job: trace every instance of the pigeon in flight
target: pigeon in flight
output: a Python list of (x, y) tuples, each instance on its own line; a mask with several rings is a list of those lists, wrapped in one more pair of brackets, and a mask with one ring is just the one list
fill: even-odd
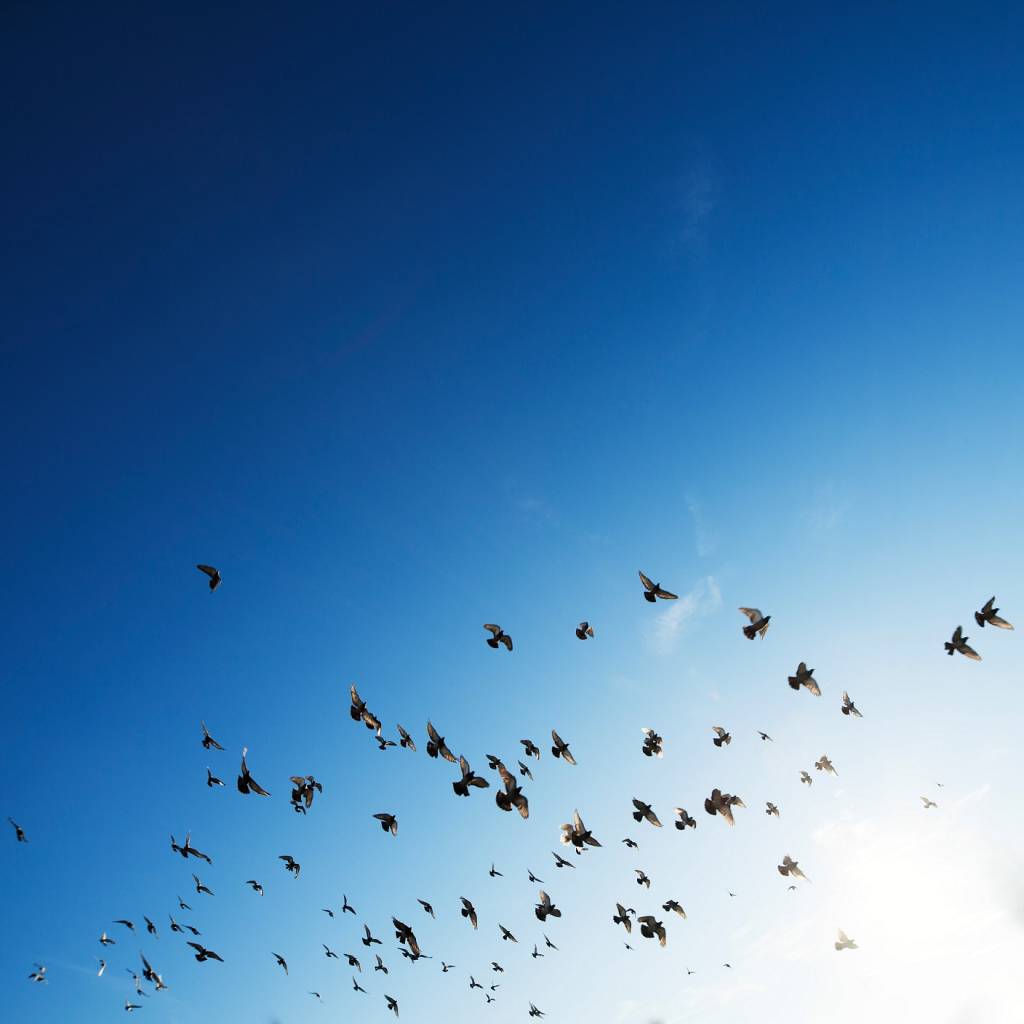
[(539, 879), (532, 871), (528, 869), (528, 880), (532, 883), (544, 884), (543, 880)]
[(221, 779), (213, 775), (211, 769), (207, 765), (207, 786), (211, 788), (215, 786), (223, 787), (224, 783)]
[(175, 920), (172, 915), (169, 915), (170, 925), (172, 933), (183, 933), (183, 929)]
[(246, 757), (248, 748), (243, 746), (241, 762), (240, 774), (237, 779), (237, 790), (244, 795), (252, 793), (262, 796), (270, 796), (270, 793), (261, 787), (253, 778), (248, 769)]
[(852, 715), (858, 718), (863, 718), (862, 714), (851, 699), (846, 691), (843, 690), (841, 711), (843, 715), (849, 716)]
[(99, 939), (100, 944), (105, 946), (110, 945), (116, 944), (116, 940), (108, 936), (104, 930)]
[(628, 934), (632, 932), (632, 922), (629, 911), (620, 903), (616, 903), (616, 914), (612, 917), (613, 923), (622, 925)]
[(407, 731), (399, 724), (396, 727), (400, 737), (399, 745), (403, 748), (415, 753), (417, 748), (414, 741)]
[(958, 625), (952, 636), (950, 641), (944, 643), (945, 652), (950, 656), (957, 652), (972, 660), (981, 661), (981, 656), (965, 642), (970, 638), (962, 636), (962, 627)]
[(141, 1008), (141, 1005), (132, 1003), (129, 999), (126, 998), (124, 1006), (124, 1010), (129, 1013)]
[(500, 626), (493, 624), (484, 624), (483, 628), (491, 633), (492, 637), (486, 638), (486, 643), (493, 649), (497, 649), (500, 644), (504, 645), (510, 653), (513, 649), (513, 644), (511, 636), (504, 632)]
[(640, 926), (641, 935), (646, 938), (658, 938), (660, 946), (665, 947), (667, 940), (667, 935), (662, 922), (656, 920), (653, 916), (646, 915), (637, 918), (637, 922)]
[(734, 825), (733, 806), (745, 807), (743, 801), (737, 796), (725, 793), (716, 788), (712, 792), (710, 798), (706, 798), (704, 804), (706, 812), (713, 816), (717, 814), (722, 816), (730, 826)]
[(373, 937), (368, 925), (364, 924), (364, 936), (361, 940), (361, 943), (368, 948), (372, 947), (373, 944), (382, 944), (381, 940)]
[(366, 990), (361, 986), (353, 976), (352, 978), (353, 986), (353, 990), (357, 992), (361, 992), (365, 994)]
[(677, 830), (685, 830), (687, 827), (696, 829), (697, 822), (684, 808), (678, 807), (673, 810), (678, 819), (674, 824)]
[(305, 813), (311, 806), (316, 791), (322, 793), (322, 784), (311, 775), (290, 777), (293, 787), (291, 794), (290, 801), (295, 811)]
[(246, 880), (245, 884), (249, 885), (258, 895), (263, 896), (264, 894), (263, 887), (257, 880), (252, 879)]
[(510, 941), (517, 944), (517, 940), (510, 930), (498, 922), (498, 925), (501, 935), (503, 941)]
[(549, 916), (559, 918), (562, 916), (561, 912), (551, 901), (549, 896), (544, 890), (540, 890), (539, 895), (540, 901), (535, 907), (535, 916), (543, 923)]
[(399, 1005), (397, 1000), (389, 995), (385, 994), (385, 998), (387, 1002), (387, 1009), (393, 1011), (397, 1018), (399, 1015)]
[(384, 964), (380, 955), (375, 953), (376, 963), (374, 970), (376, 972), (383, 972), (385, 975), (389, 974), (389, 969)]
[(442, 973), (447, 973), (457, 965), (448, 964), (442, 961)]
[(504, 973), (504, 969), (497, 961), (492, 961), (491, 964), (492, 971), (495, 973)]
[(190, 941), (186, 944), (196, 950), (195, 959), (200, 962), (204, 962), (207, 960), (215, 960), (219, 962), (224, 962), (222, 958), (216, 953), (195, 942)]
[(489, 788), (490, 784), (488, 780), (476, 774), (471, 768), (464, 756), (460, 756), (458, 762), (461, 773), (461, 779), (452, 783), (453, 790), (458, 796), (469, 797), (469, 787), (480, 788)]
[(432, 759), (440, 757), (455, 765), (456, 759), (446, 744), (444, 737), (439, 735), (428, 719), (427, 728), (428, 738), (427, 753)]
[(846, 949), (855, 949), (859, 948), (854, 940), (850, 939), (840, 928), (837, 932), (838, 941), (835, 942), (835, 950), (840, 951)]
[(534, 944), (533, 951), (531, 954), (531, 958), (535, 959), (540, 958), (544, 958), (545, 954), (539, 952), (538, 948), (536, 944)]
[(640, 570), (639, 576), (644, 588), (643, 598), (650, 603), (655, 603), (658, 598), (665, 600), (675, 600), (679, 596), (662, 588), (659, 583), (655, 583)]
[(377, 731), (381, 730), (381, 721), (369, 710), (357, 691), (355, 684), (350, 684), (350, 700), (351, 704), (349, 711), (351, 719), (357, 722), (362, 721), (367, 729)]
[(354, 955), (346, 952), (342, 954), (346, 958), (348, 966), (356, 968), (362, 974), (361, 962)]
[(663, 749), (664, 743), (663, 738), (652, 729), (648, 727), (645, 727), (641, 729), (645, 737), (642, 746), (642, 752), (645, 756), (661, 758), (663, 755)]
[(938, 804), (923, 795), (920, 799), (921, 799), (923, 803), (924, 809), (937, 808)]
[(531, 740), (527, 739), (523, 739), (519, 742), (525, 747), (525, 756), (531, 756), (540, 761), (541, 753), (540, 748)]
[(478, 988), (483, 990), (483, 985), (475, 981), (475, 978), (470, 974), (470, 990), (472, 991), (473, 988)]
[(819, 760), (815, 762), (815, 768), (820, 771), (824, 771), (838, 777), (838, 773), (833, 764), (826, 755), (822, 755)]
[(292, 873), (295, 879), (298, 879), (301, 869), (301, 865), (290, 855), (279, 855), (278, 859), (284, 861), (286, 870)]
[(643, 802), (636, 798), (632, 798), (632, 803), (636, 810), (632, 814), (634, 821), (639, 822), (643, 820), (647, 821), (653, 826), (660, 828), (662, 824), (650, 805)]
[(522, 760), (517, 761), (519, 768), (519, 774), (524, 777), (528, 778), (532, 781), (534, 778), (530, 769)]
[(496, 794), (495, 802), (500, 809), (506, 812), (510, 812), (514, 806), (525, 821), (529, 816), (529, 807), (528, 800), (521, 790), (513, 775), (503, 765), (499, 765), (499, 774), (504, 787), (503, 791), (499, 790)]
[(102, 977), (107, 965), (106, 961), (101, 958), (96, 958), (98, 962), (99, 966), (97, 973), (97, 977)]
[(779, 808), (773, 803), (767, 800), (766, 805), (766, 814), (770, 816), (780, 817)]
[(768, 741), (773, 742), (772, 737), (766, 733), (758, 730), (758, 734), (763, 741)]
[(322, 1003), (322, 997), (320, 993), (312, 990), (308, 993), (313, 996)]
[(7, 819), (15, 831), (16, 841), (20, 843), (27, 843), (28, 841), (25, 833), (22, 827), (11, 818)]
[(115, 923), (120, 924), (128, 928), (131, 932), (135, 933), (135, 928), (134, 923), (129, 920), (125, 919), (119, 919), (112, 922)]
[(636, 881), (637, 884), (645, 887), (649, 890), (652, 882), (642, 869), (634, 869), (637, 876)]
[(546, 947), (557, 951), (558, 947), (553, 943), (550, 940), (546, 935), (542, 933), (545, 943)]
[(662, 909), (668, 912), (673, 912), (679, 915), (681, 918), (686, 919), (686, 913), (683, 907), (675, 899), (671, 899), (662, 904)]
[(578, 639), (583, 640), (594, 637), (594, 628), (586, 621), (582, 621), (576, 628), (575, 633)]
[(421, 905), (425, 912), (435, 919), (435, 914), (432, 905), (428, 902), (421, 899), (417, 899), (417, 902)]
[(343, 893), (343, 904), (341, 910), (343, 914), (347, 912), (356, 915), (356, 909), (350, 905), (347, 900), (347, 896)]
[(201, 721), (201, 725), (203, 736), (201, 742), (204, 749), (208, 749), (212, 748), (220, 750), (224, 750), (221, 744), (212, 737), (207, 728), (205, 721)]
[(553, 744), (551, 749), (552, 755), (556, 758), (560, 757), (569, 764), (575, 766), (577, 763), (569, 748), (569, 744), (564, 741), (553, 728), (551, 734)]
[(211, 593), (215, 591), (222, 581), (222, 577), (220, 571), (216, 568), (209, 565), (201, 564), (197, 564), (196, 568), (209, 577), (209, 589)]
[(286, 975), (288, 974), (288, 967), (287, 963), (283, 957), (279, 954), (272, 952), (272, 955), (275, 959), (278, 966), (282, 967)]
[(147, 933), (157, 938), (159, 938), (156, 926), (147, 916), (143, 915), (143, 920), (145, 921)]
[(502, 873), (496, 870), (495, 865), (492, 863), (488, 872), (489, 877), (504, 877)]
[(495, 755), (489, 754), (485, 754), (488, 764), (488, 769), (494, 771), (504, 766), (503, 760)]
[(995, 627), (1008, 630), (1013, 630), (1014, 626), (998, 615), (999, 608), (993, 607), (995, 599), (994, 596), (988, 600), (980, 611), (974, 612), (974, 617), (979, 627), (984, 628), (986, 623)]
[(638, 845), (632, 838), (626, 837), (620, 841), (629, 849), (638, 849)]
[(807, 881), (807, 877), (799, 867), (798, 862), (794, 861), (788, 854), (783, 857), (783, 864), (777, 865), (777, 869), (781, 875), (794, 878), (801, 878)]
[(731, 743), (731, 734), (726, 731), (723, 726), (712, 726), (712, 730), (716, 735), (712, 742), (713, 742), (715, 746), (720, 748)]
[(531, 1001), (529, 1004), (529, 1016), (538, 1018), (542, 1017), (546, 1014), (537, 1008)]
[(580, 853), (585, 846), (600, 847), (601, 844), (584, 825), (577, 809), (573, 811), (573, 823), (567, 823), (560, 826), (562, 834), (560, 838), (563, 845), (571, 845)]
[(552, 851), (552, 854), (555, 859), (555, 866), (558, 868), (567, 867), (575, 869), (575, 865), (562, 857), (556, 852)]
[(752, 641), (755, 637), (759, 636), (763, 639), (769, 627), (771, 616), (766, 616), (758, 609), (754, 608), (740, 607), (739, 611), (749, 619), (749, 625), (743, 627), (743, 635)]
[(193, 873), (192, 876), (195, 883), (197, 895), (205, 893), (212, 896), (214, 895), (213, 891), (203, 884), (198, 876)]
[(325, 951), (325, 957), (329, 959), (333, 958), (338, 960), (338, 955), (325, 944), (322, 945)]
[(796, 674), (788, 677), (788, 682), (791, 689), (798, 691), (802, 686), (815, 696), (821, 696), (821, 691), (817, 682), (813, 677), (813, 669), (808, 669), (806, 662), (800, 662), (796, 670)]
[(190, 833), (187, 833), (183, 847), (177, 844), (173, 835), (171, 835), (171, 848), (173, 852), (177, 852), (185, 859), (191, 856), (204, 861), (208, 864), (212, 864), (212, 859), (204, 853), (191, 846), (190, 837)]
[(191, 906), (184, 902), (180, 896), (177, 896), (179, 908), (183, 910), (192, 910)]
[(415, 958), (419, 958), (421, 954), (417, 940), (411, 928), (406, 924), (393, 917), (392, 922), (396, 930), (395, 936), (401, 944), (407, 945), (409, 953)]
[(373, 814), (374, 818), (380, 822), (382, 830), (386, 833), (390, 832), (392, 836), (397, 836), (398, 832), (398, 823), (395, 815), (384, 812)]
[(150, 983), (155, 985), (156, 990), (166, 989), (167, 987), (159, 973), (155, 971), (145, 956), (140, 951), (140, 958), (143, 965), (143, 978)]
[(812, 777), (805, 770), (801, 770), (800, 773), (801, 783), (805, 783), (809, 786), (812, 785), (813, 781)]
[(463, 905), (460, 911), (461, 916), (469, 920), (475, 931), (478, 926), (478, 920), (476, 911), (473, 903), (464, 897), (459, 897)]

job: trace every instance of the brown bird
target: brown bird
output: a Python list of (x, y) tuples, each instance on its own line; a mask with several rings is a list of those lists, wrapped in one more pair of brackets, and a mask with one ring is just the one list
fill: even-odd
[(176, 844), (174, 836), (171, 834), (171, 848), (173, 852), (177, 852), (186, 860), (190, 855), (209, 864), (212, 864), (212, 859), (204, 853), (191, 846), (190, 839), (190, 833), (187, 833), (183, 847)]
[(390, 832), (393, 836), (397, 836), (398, 830), (398, 824), (396, 816), (389, 813), (383, 812), (372, 815), (379, 821), (384, 832)]
[(350, 717), (355, 721), (362, 721), (366, 728), (372, 730), (380, 730), (381, 722), (367, 707), (365, 703), (358, 694), (355, 684), (350, 684)]
[(415, 959), (421, 956), (420, 948), (412, 929), (406, 924), (393, 917), (392, 921), (396, 930), (395, 937), (403, 944), (407, 945), (409, 951)]
[(641, 935), (647, 938), (658, 938), (660, 946), (665, 947), (667, 940), (667, 934), (662, 922), (656, 920), (653, 916), (646, 915), (637, 918), (637, 922), (640, 926)]
[(826, 755), (822, 755), (820, 759), (815, 762), (815, 768), (820, 771), (824, 771), (838, 777), (838, 773), (832, 763)]
[(532, 740), (527, 739), (523, 739), (519, 742), (525, 747), (525, 756), (531, 756), (539, 760), (541, 756), (541, 751)]
[(458, 762), (461, 773), (461, 779), (452, 783), (453, 789), (457, 796), (469, 797), (469, 787), (478, 788), (489, 788), (489, 781), (473, 772), (465, 758), (461, 755)]
[(469, 920), (475, 931), (478, 926), (478, 917), (474, 906), (471, 901), (463, 897), (459, 897), (463, 905), (460, 911), (461, 916)]
[(649, 889), (651, 885), (651, 880), (642, 869), (634, 869), (637, 876), (636, 883)]
[(315, 792), (323, 792), (322, 784), (311, 775), (290, 777), (293, 787), (291, 794), (290, 801), (295, 811), (305, 813), (310, 808), (314, 798)]
[(633, 819), (638, 823), (643, 820), (648, 821), (651, 825), (661, 828), (662, 824), (650, 805), (643, 802), (634, 797), (632, 800), (633, 805), (636, 809), (632, 814)]
[(801, 782), (810, 786), (813, 782), (812, 777), (804, 770), (800, 770), (800, 776)]
[(783, 863), (777, 866), (777, 869), (781, 875), (796, 878), (801, 878), (808, 880), (806, 875), (798, 866), (798, 862), (794, 861), (788, 854), (783, 857)]
[(662, 588), (659, 583), (655, 583), (640, 570), (639, 575), (644, 589), (643, 598), (650, 603), (655, 603), (658, 598), (665, 600), (674, 600), (679, 596)]
[(208, 730), (205, 721), (201, 721), (201, 725), (203, 736), (201, 742), (204, 749), (214, 748), (220, 750), (224, 749), (211, 735)]
[(539, 921), (544, 922), (549, 916), (559, 918), (562, 916), (561, 912), (551, 901), (549, 895), (543, 890), (539, 891), (540, 902), (535, 907), (535, 915)]
[(632, 929), (632, 921), (630, 915), (630, 911), (623, 907), (622, 903), (616, 903), (616, 909), (617, 913), (613, 916), (613, 923), (622, 925), (625, 929), (627, 933), (631, 933)]
[(248, 769), (246, 758), (248, 747), (243, 747), (241, 762), (240, 774), (237, 779), (237, 790), (244, 795), (252, 793), (262, 796), (270, 796), (270, 793), (261, 787), (253, 778)]
[(768, 801), (766, 804), (766, 814), (770, 816), (780, 817), (780, 813), (778, 807), (772, 802)]
[(748, 626), (743, 627), (743, 634), (749, 639), (753, 640), (757, 635), (763, 639), (769, 627), (771, 616), (764, 616), (759, 609), (753, 608), (740, 607), (739, 611), (747, 617), (750, 623)]
[(673, 912), (682, 918), (686, 919), (686, 913), (683, 907), (674, 899), (670, 899), (662, 905), (662, 909), (668, 912)]
[(978, 661), (982, 660), (981, 656), (973, 649), (966, 642), (969, 638), (962, 635), (962, 627), (958, 625), (952, 636), (951, 641), (943, 643), (946, 653), (950, 656), (957, 652), (972, 660)]
[(732, 807), (745, 807), (743, 801), (737, 796), (725, 793), (716, 788), (712, 792), (710, 798), (706, 798), (704, 803), (706, 812), (713, 816), (717, 814), (722, 816), (730, 826), (735, 825)]
[(222, 577), (220, 572), (217, 568), (203, 564), (197, 564), (196, 568), (209, 577), (209, 589), (211, 593), (216, 590), (222, 581)]
[(399, 744), (402, 748), (410, 750), (412, 752), (416, 752), (416, 746), (414, 741), (407, 731), (399, 724), (396, 727), (400, 736)]
[(529, 816), (529, 805), (526, 796), (522, 793), (516, 780), (504, 765), (500, 765), (499, 772), (505, 791), (497, 791), (496, 796), (496, 805), (504, 811), (510, 812), (514, 806), (518, 811), (522, 819), (526, 820)]
[(595, 637), (594, 628), (586, 621), (584, 621), (579, 623), (575, 630), (575, 634), (579, 640), (584, 640)]
[(574, 810), (572, 823), (564, 823), (560, 827), (562, 833), (560, 839), (563, 845), (572, 845), (578, 852), (582, 852), (585, 846), (600, 847), (600, 843), (585, 826), (578, 811)]
[(797, 668), (795, 675), (788, 677), (788, 682), (791, 689), (795, 690), (799, 690), (801, 686), (805, 687), (810, 693), (816, 696), (821, 696), (821, 691), (817, 682), (813, 677), (813, 669), (808, 669), (806, 662), (800, 662)]
[(439, 735), (437, 731), (428, 719), (427, 728), (428, 737), (427, 752), (428, 756), (435, 759), (440, 757), (451, 763), (456, 763), (456, 759), (446, 744), (444, 737)]
[(979, 627), (984, 628), (986, 623), (995, 627), (1008, 630), (1013, 630), (1014, 626), (998, 615), (999, 608), (993, 607), (995, 599), (994, 596), (988, 600), (980, 611), (973, 612), (975, 619)]
[(723, 726), (713, 726), (712, 731), (716, 733), (716, 737), (713, 740), (714, 745), (720, 748), (731, 743), (731, 734), (726, 731)]
[(492, 637), (486, 638), (486, 643), (492, 648), (496, 650), (500, 643), (505, 646), (510, 653), (513, 649), (513, 644), (511, 636), (504, 632), (500, 626), (493, 624), (484, 624), (483, 628), (491, 633)]
[(649, 727), (643, 727), (642, 731), (644, 738), (642, 746), (642, 752), (645, 756), (661, 758), (663, 754), (664, 741), (662, 737)]
[(841, 711), (844, 715), (848, 716), (852, 715), (858, 718), (863, 718), (862, 714), (851, 699), (846, 691), (843, 690)]
[(569, 748), (569, 744), (562, 740), (556, 731), (552, 728), (551, 735), (553, 744), (551, 750), (552, 755), (556, 758), (560, 757), (569, 764), (575, 766), (577, 763)]

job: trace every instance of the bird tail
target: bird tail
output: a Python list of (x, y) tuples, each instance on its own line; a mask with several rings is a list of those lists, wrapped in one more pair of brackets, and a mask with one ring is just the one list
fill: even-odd
[(723, 742), (723, 738), (718, 737), (714, 739), (713, 738), (713, 742), (716, 747), (721, 747)]
[(947, 655), (953, 656), (955, 649), (954, 645), (950, 642), (945, 642), (944, 645)]
[(974, 615), (977, 624), (980, 628), (984, 628), (985, 624), (985, 619), (983, 615), (979, 612), (975, 610)]
[(468, 797), (469, 793), (467, 784), (461, 780), (452, 783), (454, 792), (458, 795)]
[(756, 635), (756, 630), (753, 624), (751, 624), (743, 627), (743, 634), (749, 639), (753, 640)]
[(633, 812), (632, 816), (635, 822), (640, 822), (643, 816), (641, 812), (637, 811), (638, 812)]
[(486, 643), (493, 649), (497, 649), (498, 645), (498, 640), (492, 637), (486, 639)]

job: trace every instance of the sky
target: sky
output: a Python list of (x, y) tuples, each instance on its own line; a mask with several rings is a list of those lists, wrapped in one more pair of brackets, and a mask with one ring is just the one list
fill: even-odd
[[(553, 1022), (1019, 1021), (1024, 797), (1016, 780), (1023, 712), (1020, 632), (976, 629), (971, 613), (994, 594), (1009, 621), (1023, 622), (1024, 13), (1012, 5), (7, 5), (0, 34), (4, 629), (0, 813), (20, 822), (0, 843), (0, 996), (11, 1024), (118, 1020), (144, 951), (170, 988), (137, 1001), (150, 1024), (390, 1020), (383, 993), (398, 997), (403, 1021), (524, 1020), (531, 1001)], [(513, 763), (529, 736), (544, 749), (526, 789), (530, 819), (494, 806), (496, 779), (487, 754)], [(455, 767), (424, 756), (427, 718), (493, 783), (464, 801), (451, 793)], [(420, 750), (381, 751), (347, 715), (352, 682), (393, 737), (400, 722)], [(556, 870), (551, 853), (575, 807), (604, 845)], [(625, 950), (615, 902), (656, 914), (669, 928), (664, 949), (634, 934)], [(313, 773), (324, 785), (307, 817), (288, 807), (289, 775)], [(168, 849), (190, 829), (212, 897), (195, 894), (187, 865)], [(195, 963), (168, 915), (200, 929), (225, 962)], [(714, 786), (742, 796), (734, 829), (706, 815), (702, 801)], [(431, 961), (400, 958), (391, 935), (392, 914), (411, 923)], [(242, 746), (270, 799), (238, 795), (233, 784)], [(793, 693), (785, 684), (802, 659), (815, 669), (823, 694)], [(362, 956), (365, 996), (321, 945)], [(946, 657), (941, 646), (958, 623), (984, 658)], [(772, 615), (763, 640), (747, 642), (738, 606)], [(384, 940), (385, 979), (358, 940), (364, 921)], [(564, 917), (539, 926), (535, 872)], [(681, 598), (646, 604), (640, 568)], [(669, 828), (634, 824), (633, 797), (649, 801)], [(789, 891), (775, 865), (795, 857), (810, 880)], [(640, 755), (643, 726), (666, 737), (661, 761)], [(129, 934), (115, 919), (152, 917), (160, 938)], [(508, 629), (514, 652), (490, 650), (483, 622)], [(549, 730), (571, 742), (575, 768), (549, 755)], [(214, 595), (193, 565), (220, 567), (224, 583)], [(460, 895), (479, 908), (477, 933), (458, 914)], [(399, 815), (399, 837), (384, 835), (371, 815)], [(671, 829), (672, 808), (683, 806), (698, 829)], [(468, 981), (501, 984), (489, 1006)], [(811, 767), (826, 752), (839, 771), (828, 778)], [(201, 747), (200, 719), (226, 748)], [(47, 964), (48, 985), (27, 980), (35, 962)], [(713, 724), (734, 737), (724, 749), (711, 745)], [(838, 711), (848, 689), (864, 719)], [(589, 619), (597, 634), (581, 644), (574, 626)], [(837, 953), (841, 927), (860, 948)]]

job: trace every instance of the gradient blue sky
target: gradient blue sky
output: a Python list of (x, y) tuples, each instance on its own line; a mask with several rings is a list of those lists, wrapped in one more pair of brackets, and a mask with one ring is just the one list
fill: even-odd
[[(31, 843), (1, 842), (3, 1018), (18, 1024), (117, 1019), (142, 946), (172, 988), (145, 1001), (144, 1022), (387, 1020), (382, 991), (399, 997), (404, 1021), (520, 1021), (530, 999), (558, 1021), (904, 1021), (968, 1022), (1013, 1020), (1024, 934), (1024, 799), (1016, 782), (1022, 712), (1020, 635), (968, 628), (985, 661), (944, 658), (942, 640), (993, 592), (1011, 620), (1024, 621), (1021, 452), (1024, 295), (1024, 93), (1019, 50), (1024, 14), (1008, 5), (861, 5), (847, 14), (808, 4), (757, 13), (738, 5), (532, 5), (501, 13), (466, 4), (377, 9), (33, 4), (7, 4), (0, 47), (4, 104), (2, 330), (4, 697), (0, 812), (23, 823)], [(496, 811), (492, 790), (459, 802), (448, 787), (455, 770), (422, 754), (428, 715), (477, 769), (558, 727), (579, 756), (576, 769), (546, 757), (536, 769), (529, 823)], [(392, 912), (414, 923), (430, 961), (409, 965), (385, 942), (389, 979), (363, 975), (364, 997), (319, 945), (361, 953), (357, 923), (320, 914), (345, 894), (382, 938)], [(638, 938), (629, 954), (609, 919), (616, 899), (648, 911), (671, 897), (688, 908), (663, 950)], [(421, 753), (379, 752), (345, 712), (351, 680), (386, 723), (411, 729)], [(605, 844), (568, 873), (551, 867), (559, 826), (576, 806)], [(191, 920), (228, 963), (197, 965), (165, 925), (179, 892), (196, 908)], [(632, 825), (630, 797), (701, 812), (695, 834)], [(561, 950), (535, 962), (532, 867), (566, 915), (546, 929)], [(100, 932), (147, 913), (162, 927), (159, 941), (117, 937), (104, 978), (93, 977)], [(216, 863), (200, 873), (218, 895), (189, 898), (190, 870), (166, 846), (188, 829)], [(204, 787), (206, 764), (232, 785), (242, 744), (270, 801)], [(287, 808), (288, 775), (314, 772), (326, 787), (307, 819)], [(748, 801), (733, 831), (699, 809), (715, 784)], [(817, 668), (823, 699), (790, 692), (784, 678), (802, 658)], [(639, 599), (638, 567), (684, 596), (656, 609)], [(496, 956), (507, 968), (493, 1006), (467, 987)], [(763, 644), (741, 639), (741, 603), (774, 614)], [(826, 751), (841, 773), (806, 790), (797, 773)], [(484, 646), (481, 622), (500, 621), (516, 638), (512, 655)], [(790, 894), (774, 868), (788, 852), (813, 881)], [(662, 762), (640, 757), (642, 725), (667, 737)], [(194, 562), (220, 565), (226, 582), (210, 597)], [(397, 811), (400, 838), (384, 837), (369, 815)], [(462, 894), (481, 910), (476, 935), (456, 914)], [(866, 714), (852, 722), (837, 711), (845, 687)], [(837, 926), (859, 940), (857, 953), (833, 952)], [(34, 960), (49, 964), (48, 987), (24, 980)], [(202, 751), (200, 717), (228, 750)], [(724, 752), (709, 743), (718, 722), (736, 737)], [(295, 883), (275, 858), (284, 852), (304, 865)], [(598, 638), (580, 645), (571, 629), (586, 617)], [(518, 949), (498, 942), (498, 920), (520, 934)], [(655, 879), (649, 896), (633, 884), (635, 866)], [(417, 895), (436, 904), (436, 924), (416, 908)]]

